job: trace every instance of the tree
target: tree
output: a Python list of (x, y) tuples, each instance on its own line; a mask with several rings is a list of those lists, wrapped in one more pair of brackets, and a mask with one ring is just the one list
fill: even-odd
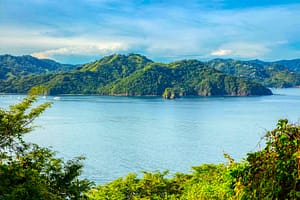
[(300, 126), (288, 124), (288, 120), (284, 119), (278, 121), (277, 127), (273, 130), (268, 132), (265, 137), (266, 145), (264, 149), (253, 153), (248, 153), (245, 164), (237, 164), (231, 171), (232, 178), (235, 178), (235, 190), (241, 193), (241, 199), (300, 199)]
[(155, 172), (153, 173), (145, 172), (143, 177), (132, 174), (128, 174), (125, 178), (120, 178), (101, 186), (96, 187), (86, 193), (88, 198), (97, 200), (102, 199), (171, 199), (202, 199), (242, 199), (240, 200), (257, 199), (272, 199), (276, 200), (287, 199), (295, 200), (300, 198), (300, 125), (288, 124), (288, 120), (284, 119), (278, 121), (277, 127), (265, 135), (266, 144), (261, 150), (249, 153), (244, 161), (240, 162), (236, 162), (227, 154), (223, 155), (230, 161), (225, 164), (204, 164), (200, 166), (192, 167), (193, 172), (186, 174), (178, 173), (171, 177), (165, 172)]
[(46, 96), (44, 95), (49, 95), (50, 91), (50, 90), (47, 86), (41, 85), (37, 85), (39, 86), (34, 86), (30, 89), (29, 94), (34, 95), (42, 95)]
[(78, 177), (83, 166), (81, 162), (83, 158), (79, 157), (69, 161), (65, 162), (61, 159), (55, 158), (55, 153), (51, 150), (47, 148), (42, 148), (35, 144), (28, 143), (23, 140), (23, 135), (29, 132), (35, 128), (32, 123), (41, 113), (51, 105), (50, 103), (45, 103), (33, 108), (31, 105), (37, 101), (37, 96), (28, 96), (21, 102), (12, 106), (7, 110), (0, 109), (0, 199), (21, 199), (25, 200), (30, 199), (80, 199), (83, 193), (89, 189), (92, 183), (87, 180), (79, 180)]

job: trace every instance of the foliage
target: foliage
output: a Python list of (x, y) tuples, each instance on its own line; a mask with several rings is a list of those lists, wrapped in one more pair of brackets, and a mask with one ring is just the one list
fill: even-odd
[(196, 60), (185, 60), (167, 64), (155, 63), (143, 56), (136, 54), (122, 55), (114, 54), (116, 55), (107, 56), (97, 61), (86, 64), (78, 68), (68, 72), (50, 74), (41, 76), (33, 75), (15, 79), (3, 80), (0, 86), (0, 92), (13, 93), (24, 93), (28, 92), (30, 88), (42, 85), (47, 86), (51, 95), (60, 94), (90, 94), (111, 95), (134, 96), (148, 95), (157, 96), (163, 96), (164, 92), (171, 91), (169, 96), (183, 96), (187, 95), (191, 96), (210, 96), (214, 95), (231, 96), (266, 95), (271, 94), (271, 91), (259, 84), (255, 83), (239, 78), (224, 74), (207, 66), (203, 63)]
[(35, 86), (30, 89), (29, 92), (30, 95), (48, 95), (49, 93), (49, 89), (48, 87), (43, 85), (38, 85), (40, 86)]
[[(300, 199), (300, 126), (288, 123), (288, 120), (279, 120), (276, 128), (265, 135), (266, 146), (257, 152), (249, 153), (243, 162), (235, 162), (229, 155), (224, 154), (230, 163), (224, 164), (205, 164), (193, 167), (191, 173), (176, 173), (171, 177), (167, 171), (143, 172), (142, 178), (136, 174), (129, 174), (125, 177), (117, 179), (109, 183), (91, 188), (91, 181), (78, 179), (82, 168), (81, 157), (65, 162), (61, 159), (55, 158), (55, 153), (49, 149), (40, 147), (34, 144), (26, 143), (21, 137), (33, 129), (32, 122), (51, 104), (47, 103), (31, 108), (36, 100), (36, 96), (29, 96), (20, 103), (12, 106), (7, 110), (0, 109), (0, 199), (100, 199), (192, 199), (290, 199)], [(170, 69), (175, 71), (178, 66)]]
[(226, 74), (230, 74), (239, 77), (243, 78), (260, 83), (267, 87), (275, 87), (280, 88), (295, 87), (300, 86), (300, 74), (298, 65), (300, 64), (299, 60), (284, 61), (272, 62), (265, 62), (257, 60), (249, 61), (242, 61), (230, 59), (213, 59), (215, 60), (208, 61), (207, 64), (212, 67), (225, 73)]
[(259, 84), (250, 82), (243, 79), (227, 75), (206, 66), (201, 62), (194, 60), (185, 60), (164, 65), (166, 64), (153, 63), (140, 70), (138, 70), (127, 77), (121, 80), (116, 81), (100, 89), (99, 90), (101, 94), (114, 95), (127, 95), (131, 96), (140, 95), (151, 95), (167, 97), (176, 96), (212, 96), (216, 95), (223, 96), (238, 96), (261, 95), (268, 95), (272, 92)]
[(274, 63), (281, 65), (282, 65), (289, 69), (290, 70), (297, 72), (300, 72), (300, 59), (294, 59), (292, 60), (283, 60), (277, 61)]
[(19, 78), (27, 75), (34, 74), (45, 74), (53, 72), (58, 72), (67, 71), (72, 69), (75, 68), (75, 65), (61, 64), (52, 60), (46, 59), (38, 59), (29, 55), (25, 56), (0, 55), (0, 80), (2, 79), (6, 79)]
[(81, 161), (81, 157), (65, 162), (62, 160), (54, 157), (55, 153), (49, 149), (40, 147), (37, 145), (28, 143), (23, 140), (23, 135), (29, 132), (34, 128), (31, 124), (44, 110), (50, 106), (48, 102), (32, 108), (32, 104), (37, 100), (35, 96), (27, 96), (22, 102), (12, 106), (7, 110), (0, 109), (0, 199), (60, 199), (79, 199), (84, 191), (90, 188), (91, 182), (84, 180), (79, 180), (78, 177), (80, 174), (82, 166)]
[(104, 199), (114, 199), (118, 200), (127, 199), (188, 199), (192, 200), (203, 199), (229, 199), (233, 191), (230, 187), (230, 182), (228, 182), (227, 174), (228, 170), (224, 165), (220, 164), (220, 165), (207, 164), (197, 167), (193, 167), (193, 172), (189, 174), (176, 173), (172, 178), (165, 177), (168, 175), (168, 171), (162, 172), (152, 172), (154, 173), (144, 172), (143, 178), (138, 178), (136, 174), (128, 174), (126, 177), (117, 179), (103, 186), (98, 186), (91, 190), (86, 194), (89, 199), (99, 200)]
[(177, 173), (172, 177), (168, 176), (167, 171), (162, 173), (158, 172), (150, 173), (145, 171), (143, 177), (138, 178), (136, 174), (129, 174), (124, 178), (120, 178), (113, 181), (102, 186), (98, 186), (87, 192), (87, 198), (96, 200), (105, 199), (187, 199), (191, 200), (206, 199), (279, 199), (300, 199), (300, 126), (289, 124), (287, 120), (279, 120), (277, 126), (274, 130), (267, 133), (265, 137), (266, 145), (262, 150), (248, 154), (246, 159), (241, 162), (236, 162), (227, 154), (224, 156), (230, 161), (226, 164), (204, 164), (200, 166), (194, 167), (192, 173), (185, 174)]
[[(144, 56), (137, 54), (122, 55), (118, 54), (114, 54), (101, 59), (81, 66), (67, 65), (61, 64), (51, 60), (43, 59), (39, 59), (29, 56), (20, 56), (18, 57), (7, 55), (0, 56), (0, 92), (9, 93), (27, 93), (33, 87), (41, 85), (46, 86), (51, 94), (89, 94), (112, 95), (156, 95), (161, 96), (168, 87), (173, 91), (184, 89), (184, 95), (198, 95), (202, 96), (219, 95), (240, 96), (270, 94), (261, 84), (267, 87), (296, 87), (300, 86), (299, 59), (292, 60), (288, 61), (266, 62), (258, 60), (244, 61), (229, 59), (215, 59), (204, 63), (194, 60), (183, 60), (167, 64), (155, 63)], [(213, 70), (204, 69), (203, 66), (214, 68), (226, 74), (236, 76), (230, 77)], [(244, 87), (240, 85), (241, 80), (234, 78), (237, 77), (249, 80), (243, 83), (249, 85)], [(205, 72), (206, 76), (199, 76), (199, 68)]]
[(266, 141), (266, 147), (260, 151), (248, 154), (246, 161), (243, 165), (239, 163), (238, 167), (232, 168), (231, 173), (232, 176), (235, 180), (235, 185), (236, 191), (239, 191), (242, 199), (300, 199), (300, 131), (300, 127), (292, 124), (288, 124), (288, 120), (279, 120), (276, 129), (267, 133), (265, 137)]

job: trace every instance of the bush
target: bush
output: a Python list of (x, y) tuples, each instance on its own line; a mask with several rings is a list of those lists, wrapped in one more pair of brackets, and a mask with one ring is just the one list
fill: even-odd
[(300, 171), (300, 127), (292, 124), (288, 124), (288, 120), (279, 120), (276, 129), (267, 133), (265, 136), (266, 142), (266, 147), (258, 152), (250, 153), (248, 155), (245, 163), (236, 167), (231, 170), (231, 174), (235, 181), (235, 188), (241, 195), (242, 199), (300, 199), (300, 187), (299, 183)]
[(300, 186), (299, 182), (300, 174), (300, 126), (289, 124), (287, 120), (279, 120), (276, 128), (265, 135), (266, 145), (262, 150), (248, 154), (245, 160), (241, 162), (236, 162), (225, 153), (225, 157), (229, 160), (229, 164), (206, 164), (192, 168), (193, 172), (189, 174), (184, 174), (178, 173), (171, 177), (166, 177), (167, 173), (153, 172), (155, 173), (144, 172), (144, 177), (138, 178), (136, 174), (129, 174), (127, 177), (118, 179), (105, 185), (96, 187), (87, 193), (87, 197), (91, 199), (187, 199), (191, 200), (206, 199), (284, 199), (300, 199)]
[(9, 107), (8, 111), (0, 109), (0, 199), (32, 200), (39, 199), (80, 199), (83, 192), (87, 191), (91, 186), (91, 182), (87, 180), (79, 180), (78, 177), (80, 175), (82, 167), (81, 161), (81, 157), (65, 162), (62, 160), (54, 157), (55, 153), (49, 149), (40, 147), (35, 144), (26, 143), (21, 136), (31, 131), (34, 127), (30, 125), (44, 110), (50, 106), (48, 102), (35, 108), (31, 108), (32, 104), (37, 100), (35, 96), (29, 96), (20, 103)]

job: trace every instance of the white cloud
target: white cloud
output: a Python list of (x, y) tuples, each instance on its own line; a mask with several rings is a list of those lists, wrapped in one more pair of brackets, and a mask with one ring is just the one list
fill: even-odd
[(262, 58), (268, 53), (271, 51), (267, 44), (262, 43), (246, 42), (235, 42), (227, 44), (225, 46), (231, 49), (232, 49), (232, 55), (237, 57), (244, 58)]
[(216, 56), (227, 56), (231, 54), (232, 52), (232, 50), (226, 49), (218, 49), (218, 50), (211, 52), (211, 54), (209, 55)]
[(126, 51), (129, 47), (127, 45), (119, 42), (107, 42), (103, 43), (100, 43), (95, 45), (91, 45), (83, 44), (79, 46), (73, 46), (65, 47), (54, 49), (47, 50), (39, 52), (35, 52), (30, 55), (37, 57), (38, 58), (48, 58), (55, 59), (56, 56), (61, 55), (70, 55), (91, 56), (96, 56), (113, 53)]
[[(300, 56), (296, 50), (288, 47), (299, 43), (300, 25), (299, 14), (300, 4), (281, 6), (275, 6), (238, 9), (208, 9), (194, 4), (182, 7), (178, 4), (173, 4), (167, 7), (163, 4), (147, 4), (143, 5), (133, 3), (100, 3), (104, 2), (112, 2), (107, 0), (85, 0), (74, 10), (68, 7), (55, 9), (57, 5), (50, 0), (52, 8), (47, 6), (41, 7), (45, 10), (52, 9), (54, 17), (46, 15), (42, 19), (36, 18), (35, 14), (25, 15), (32, 18), (19, 18), (19, 14), (14, 21), (14, 15), (8, 15), (2, 21), (10, 19), (16, 23), (0, 23), (0, 53), (25, 54), (30, 54), (40, 57), (59, 59), (69, 55), (82, 56), (93, 56), (97, 58), (110, 53), (127, 53), (131, 52), (144, 54), (149, 57), (162, 58), (171, 57), (192, 58), (188, 55), (198, 55), (203, 58), (210, 58), (214, 56), (225, 56), (230, 57), (272, 59), (279, 57), (285, 57)], [(214, 0), (215, 3), (222, 3), (222, 0)], [(60, 11), (61, 16), (55, 12)], [(285, 47), (285, 52), (281, 50)]]
[(245, 59), (260, 58), (264, 58), (264, 56), (268, 54), (271, 50), (271, 45), (267, 43), (244, 42), (237, 42), (239, 41), (235, 42), (231, 42), (221, 45), (219, 49), (215, 51), (211, 52), (210, 56), (228, 57), (241, 58)]

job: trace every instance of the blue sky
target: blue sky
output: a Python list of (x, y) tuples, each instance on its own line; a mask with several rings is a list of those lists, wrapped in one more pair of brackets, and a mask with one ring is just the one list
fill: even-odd
[(300, 58), (300, 1), (290, 0), (281, 1), (271, 0), (249, 0), (245, 1), (237, 0), (197, 0), (175, 1), (142, 0), (27, 0), (0, 0), (0, 54), (25, 55), (29, 54), (41, 58), (50, 58), (65, 63), (82, 63), (92, 61), (114, 53), (140, 53), (156, 61), (167, 62), (182, 59), (194, 59), (205, 60), (218, 57), (225, 58), (274, 60)]

